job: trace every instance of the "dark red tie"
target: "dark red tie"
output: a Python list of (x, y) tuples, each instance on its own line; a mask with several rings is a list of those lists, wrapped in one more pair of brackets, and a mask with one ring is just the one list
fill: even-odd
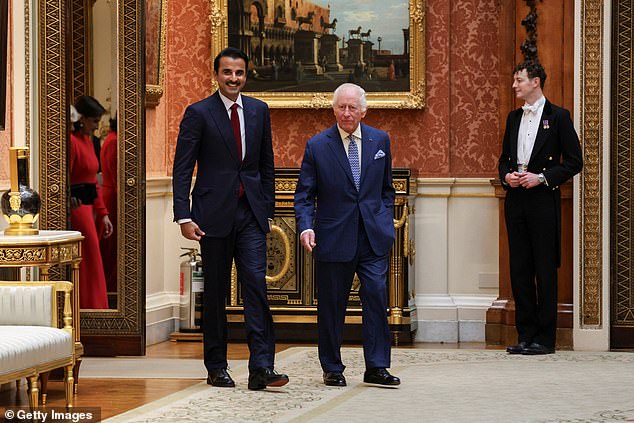
[[(241, 135), (240, 122), (238, 112), (237, 110), (239, 106), (235, 102), (231, 107), (231, 122), (235, 140), (238, 154), (239, 162), (242, 163), (242, 144)], [(239, 198), (244, 194), (244, 189), (241, 181), (240, 183), (239, 192)]]

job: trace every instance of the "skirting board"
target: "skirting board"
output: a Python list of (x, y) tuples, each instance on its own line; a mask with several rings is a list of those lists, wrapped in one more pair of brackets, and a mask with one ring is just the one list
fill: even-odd
[(416, 299), (418, 319), (418, 329), (415, 342), (485, 342), (485, 332), (486, 312), (496, 297), (492, 296), (436, 295), (417, 295)]

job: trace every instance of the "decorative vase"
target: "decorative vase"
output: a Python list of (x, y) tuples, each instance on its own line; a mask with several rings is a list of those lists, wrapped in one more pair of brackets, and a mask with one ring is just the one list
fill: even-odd
[(41, 202), (39, 194), (28, 186), (29, 166), (28, 167), (29, 151), (28, 147), (11, 147), (9, 152), (10, 162), (11, 189), (3, 194), (0, 200), (0, 206), (5, 219), (10, 226), (4, 230), (4, 235), (34, 235), (38, 234), (38, 230), (33, 227), (39, 216), (41, 206)]
[(10, 226), (4, 230), (4, 235), (33, 235), (38, 234), (38, 230), (32, 227), (39, 217), (41, 205), (40, 195), (37, 192), (26, 186), (20, 184), (18, 193), (11, 191), (6, 191), (0, 199), (0, 206), (5, 219)]

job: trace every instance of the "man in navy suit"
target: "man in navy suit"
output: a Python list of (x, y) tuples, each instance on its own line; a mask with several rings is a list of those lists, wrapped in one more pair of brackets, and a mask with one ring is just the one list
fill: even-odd
[(583, 163), (580, 143), (568, 111), (552, 104), (544, 96), (542, 91), (546, 78), (545, 71), (539, 63), (529, 61), (515, 66), (513, 87), (517, 98), (525, 102), (524, 106), (509, 113), (498, 168), (501, 181), (506, 190), (505, 215), (509, 244), (511, 284), (515, 303), (515, 321), (518, 334), (518, 344), (507, 347), (507, 353), (530, 355), (555, 353), (557, 309), (557, 269), (560, 264), (561, 212), (559, 186), (581, 171)]
[[(274, 372), (275, 344), (273, 322), (267, 300), (266, 273), (266, 238), (274, 212), (274, 164), (269, 110), (265, 103), (240, 93), (246, 82), (249, 58), (240, 50), (230, 47), (220, 52), (214, 61), (214, 75), (220, 89), (215, 94), (188, 107), (182, 120), (175, 153), (173, 173), (174, 219), (179, 223), (183, 237), (200, 242), (204, 276), (203, 324), (204, 360), (208, 373), (207, 383), (218, 387), (234, 387), (235, 383), (227, 371), (227, 328), (225, 308), (227, 293), (229, 289), (232, 260), (236, 263), (238, 279), (244, 296), (244, 310), (245, 326), (250, 353), (248, 388), (252, 390), (264, 389), (268, 386), (284, 386), (288, 381), (288, 376)], [(190, 210), (190, 188), (195, 164), (197, 168), (196, 183), (191, 193), (192, 201)]]
[(348, 299), (355, 271), (361, 282), (360, 294), (362, 305), (362, 332), (366, 371), (363, 378), (366, 383), (391, 386), (400, 385), (400, 380), (389, 373), (391, 350), (391, 337), (387, 319), (387, 282), (388, 256), (395, 237), (393, 222), (393, 208), (395, 193), (392, 183), (390, 140), (385, 132), (360, 123), (366, 114), (367, 104), (364, 89), (354, 84), (346, 83), (334, 90), (333, 107), (337, 124), (310, 139), (307, 143), (295, 195), (295, 211), (301, 246), (315, 255), (318, 302), (318, 329), (319, 357), (323, 372), (324, 383), (329, 386), (347, 386), (340, 351)]

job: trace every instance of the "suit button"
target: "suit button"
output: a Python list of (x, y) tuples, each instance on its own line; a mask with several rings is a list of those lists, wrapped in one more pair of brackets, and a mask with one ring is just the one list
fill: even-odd
[(543, 171), (546, 171), (546, 168), (543, 168)]
[(552, 156), (548, 156), (550, 157), (547, 159), (552, 161)]

